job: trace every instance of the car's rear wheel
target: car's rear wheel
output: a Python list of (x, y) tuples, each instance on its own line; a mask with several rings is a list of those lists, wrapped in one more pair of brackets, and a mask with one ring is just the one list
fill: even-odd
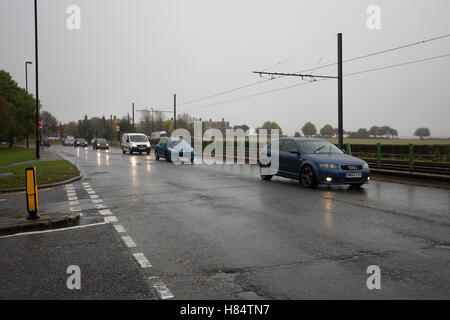
[(302, 168), (300, 176), (300, 181), (304, 187), (309, 188), (313, 188), (317, 186), (317, 183), (314, 171), (311, 166), (307, 165), (306, 165)]

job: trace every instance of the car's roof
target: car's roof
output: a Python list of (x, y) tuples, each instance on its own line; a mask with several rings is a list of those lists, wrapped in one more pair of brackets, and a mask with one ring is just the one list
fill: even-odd
[(285, 138), (279, 138), (279, 140), (288, 140), (286, 139), (297, 141), (295, 142), (310, 141), (327, 141), (327, 140), (319, 138), (313, 138), (297, 137), (287, 137)]

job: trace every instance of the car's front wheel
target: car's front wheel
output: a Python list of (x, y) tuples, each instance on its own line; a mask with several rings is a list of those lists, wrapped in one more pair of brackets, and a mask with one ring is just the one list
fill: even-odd
[(313, 188), (317, 186), (317, 183), (314, 171), (312, 167), (308, 165), (306, 165), (302, 168), (300, 176), (300, 181), (304, 187), (309, 188)]
[(122, 148), (122, 153), (125, 154), (126, 152), (123, 146)]
[(263, 168), (264, 167), (260, 165), (260, 175), (263, 180), (270, 181), (273, 177), (273, 175), (267, 175), (262, 173)]

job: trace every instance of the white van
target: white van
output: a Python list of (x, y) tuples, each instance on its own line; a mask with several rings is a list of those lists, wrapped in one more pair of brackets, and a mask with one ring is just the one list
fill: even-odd
[(133, 152), (139, 152), (141, 155), (144, 151), (145, 153), (150, 154), (151, 149), (151, 145), (146, 135), (145, 134), (137, 133), (126, 133), (122, 135), (121, 146), (123, 154), (124, 154), (128, 151), (131, 155)]

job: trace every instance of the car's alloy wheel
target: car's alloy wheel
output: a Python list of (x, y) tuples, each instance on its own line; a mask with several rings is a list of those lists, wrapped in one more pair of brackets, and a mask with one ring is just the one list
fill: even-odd
[(301, 171), (300, 178), (302, 185), (307, 188), (313, 188), (315, 187), (317, 183), (316, 182), (315, 174), (312, 168), (308, 165), (305, 165)]

